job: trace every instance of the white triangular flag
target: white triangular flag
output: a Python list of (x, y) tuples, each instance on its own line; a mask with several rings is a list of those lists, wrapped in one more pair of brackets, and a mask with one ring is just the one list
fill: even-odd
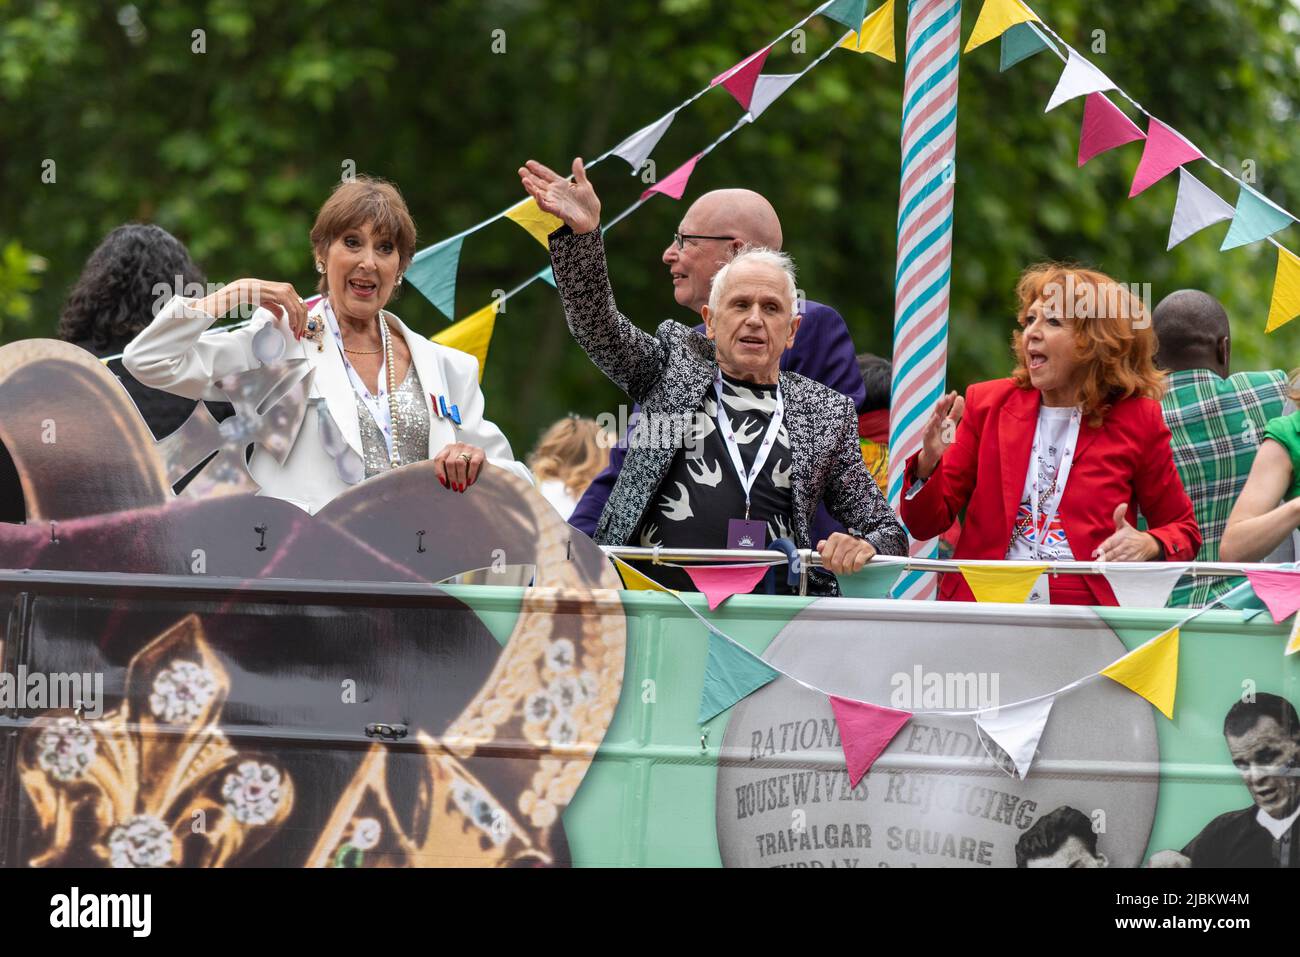
[(1200, 181), (1184, 167), (1180, 167), (1180, 181), (1167, 249), (1170, 250), (1194, 234), (1209, 226), (1232, 218), (1235, 212), (1234, 207)]
[(1021, 779), (1026, 778), (1055, 700), (1054, 695), (1043, 699), (1009, 706), (980, 713), (974, 719), (977, 726), (1003, 749), (1012, 760)]
[(790, 74), (786, 75), (761, 75), (757, 78), (750, 104), (749, 112), (751, 119), (755, 119), (763, 112), (793, 84), (803, 74)]
[(630, 136), (612, 150), (612, 154), (621, 157), (631, 165), (633, 176), (640, 172), (642, 166), (675, 119), (676, 109), (654, 123), (643, 128)]
[(1128, 567), (1122, 563), (1106, 564), (1103, 570), (1104, 576), (1111, 587), (1120, 607), (1131, 607), (1164, 608), (1177, 582), (1188, 569), (1188, 563), (1168, 564), (1158, 568), (1146, 568)]
[(1089, 61), (1071, 49), (1065, 66), (1045, 111), (1049, 112), (1063, 103), (1075, 98), (1097, 92), (1118, 89), (1116, 85), (1101, 71)]

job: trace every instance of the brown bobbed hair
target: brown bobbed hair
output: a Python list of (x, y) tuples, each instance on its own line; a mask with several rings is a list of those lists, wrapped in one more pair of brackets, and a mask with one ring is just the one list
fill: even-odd
[(542, 435), (526, 462), (539, 480), (556, 479), (563, 483), (567, 492), (576, 499), (580, 497), (593, 480), (609, 463), (611, 439), (606, 435), (602, 441), (604, 431), (595, 420), (571, 415), (552, 424)]
[[(330, 245), (347, 231), (369, 224), (375, 235), (393, 242), (399, 254), (399, 276), (404, 273), (415, 253), (416, 227), (401, 193), (394, 184), (379, 178), (360, 175), (337, 185), (320, 210), (310, 234), (311, 243), (316, 259), (323, 260)], [(327, 275), (321, 273), (317, 290), (323, 294), (328, 292)]]
[(1141, 299), (1125, 286), (1102, 272), (1060, 263), (1044, 263), (1028, 267), (1018, 282), (1016, 292), (1019, 304), (1017, 320), (1020, 327), (1012, 336), (1012, 350), (1017, 364), (1011, 376), (1020, 388), (1031, 389), (1022, 333), (1030, 308), (1040, 300), (1060, 307), (1055, 313), (1070, 320), (1074, 335), (1081, 409), (1091, 425), (1097, 428), (1116, 402), (1134, 395), (1159, 400), (1166, 390), (1165, 378), (1154, 364), (1157, 342), (1150, 316)]

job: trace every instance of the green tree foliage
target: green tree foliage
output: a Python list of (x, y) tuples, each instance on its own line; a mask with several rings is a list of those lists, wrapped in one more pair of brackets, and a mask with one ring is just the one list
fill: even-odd
[[(0, 270), (0, 339), (53, 334), (63, 297), (99, 238), (125, 220), (155, 221), (182, 237), (213, 282), (249, 275), (294, 282), (304, 294), (315, 282), (307, 236), (315, 211), (349, 163), (401, 185), (427, 245), (508, 207), (521, 196), (514, 169), (529, 156), (562, 168), (575, 153), (592, 157), (657, 117), (806, 14), (816, 0), (626, 0), (487, 0), (253, 3), (230, 0), (112, 3), (0, 0), (0, 247), (6, 250)], [(1300, 330), (1263, 336), (1275, 258), (1267, 243), (1220, 255), (1221, 226), (1165, 253), (1176, 176), (1127, 201), (1140, 143), (1103, 156), (1079, 171), (1075, 159), (1082, 100), (1043, 115), (1061, 63), (1045, 52), (1002, 74), (995, 42), (962, 58), (949, 380), (955, 387), (1007, 372), (1015, 277), (1025, 265), (1049, 257), (1099, 266), (1125, 282), (1150, 283), (1155, 299), (1179, 287), (1200, 286), (1223, 298), (1233, 316), (1238, 367), (1296, 366)], [(700, 163), (686, 195), (737, 184), (768, 194), (780, 213), (808, 295), (842, 310), (860, 349), (888, 354), (891, 344), (902, 66), (838, 50), (765, 113)], [(1295, 0), (1057, 0), (1038, 12), (1130, 93), (1232, 170), (1251, 160), (1261, 189), (1293, 210), (1300, 206), (1296, 113), (1300, 97)], [(489, 409), (523, 454), (543, 426), (563, 413), (611, 411), (623, 400), (572, 344), (554, 291), (540, 281), (509, 301), (498, 323), (485, 381)], [(623, 309), (645, 327), (681, 314), (660, 258), (685, 205), (657, 196), (607, 235), (616, 290)], [(518, 227), (503, 220), (466, 239), (456, 305), (463, 316), (546, 265), (545, 252)], [(716, 89), (682, 112), (653, 156), (661, 177), (736, 121), (740, 108)], [(806, 53), (787, 40), (773, 48), (766, 72), (795, 73), (843, 33), (838, 25), (817, 17), (806, 28)], [(633, 202), (645, 185), (614, 157), (591, 172), (609, 216)], [(393, 307), (415, 328), (433, 334), (446, 321), (410, 288)], [(1197, 175), (1235, 203), (1235, 185), (1201, 163)], [(10, 271), (33, 253), (49, 263), (42, 277)], [(966, 0), (964, 34), (973, 26), (979, 1)], [(906, 3), (896, 10), (901, 55)], [(1280, 237), (1300, 251), (1300, 228)], [(54, 182), (42, 180), (45, 160), (54, 160)]]

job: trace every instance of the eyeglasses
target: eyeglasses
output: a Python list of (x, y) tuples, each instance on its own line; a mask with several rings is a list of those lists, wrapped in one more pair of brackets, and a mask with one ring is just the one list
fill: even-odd
[(686, 240), (707, 240), (730, 241), (737, 239), (733, 236), (722, 236), (691, 234), (682, 234), (676, 231), (673, 235), (673, 242), (681, 252), (685, 248)]

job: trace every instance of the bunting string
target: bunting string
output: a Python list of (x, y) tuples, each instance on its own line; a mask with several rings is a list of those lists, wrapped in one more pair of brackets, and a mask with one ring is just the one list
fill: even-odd
[[(995, 708), (959, 709), (915, 709), (910, 712), (916, 715), (956, 717), (972, 717), (992, 711), (1012, 709), (1053, 698), (1072, 691), (1101, 676), (1103, 672), (1113, 667), (1133, 652), (1129, 652), (1104, 668), (1075, 680), (1055, 690), (1001, 705)], [(756, 654), (729, 636), (687, 602), (679, 590), (665, 588), (661, 590), (670, 594), (714, 635), (736, 647), (746, 655), (757, 659), (782, 676), (809, 690), (829, 697), (838, 695), (807, 681), (785, 670)], [(1161, 635), (1183, 627), (1200, 615), (1235, 596), (1239, 596), (1250, 587), (1249, 583), (1243, 583), (1205, 606), (1192, 611), (1173, 625), (1163, 630)]]
[[(1032, 14), (1034, 24), (1056, 40), (1069, 54), (1052, 44), (1046, 44), (1063, 62), (1068, 64), (1070, 55), (1086, 62), (1086, 58), (1071, 46), (1030, 8), (1028, 3), (1021, 0), (1022, 5)], [(1179, 131), (1169, 128), (1200, 154), (1200, 158), (1243, 189), (1252, 189), (1247, 183), (1195, 145), (1190, 139)], [(1106, 75), (1111, 82), (1111, 89), (1125, 99), (1138, 111), (1150, 120), (1163, 123), (1138, 102), (1135, 98)], [(1300, 217), (1279, 206), (1277, 207), (1294, 221), (1300, 221)], [(1285, 248), (1271, 235), (1266, 239), (1276, 247)]]
[[(458, 242), (517, 211), (524, 205), (517, 201), (512, 205), (457, 233), (442, 239), (416, 253), (418, 259), (433, 251), (445, 248), (456, 253), (448, 256), (450, 272), (450, 290), (439, 288), (437, 294), (417, 288), (441, 310), (447, 311), (447, 303), (454, 300), (455, 272), (459, 264), (459, 249)], [(721, 83), (712, 82), (687, 98), (637, 133), (584, 164), (588, 169), (618, 153), (622, 146), (641, 133), (662, 128), (646, 150), (647, 155), (667, 129), (670, 120), (680, 111)], [(756, 79), (778, 79), (782, 82), (773, 99), (821, 63), (850, 38), (856, 36), (856, 30), (848, 30), (833, 44), (817, 56), (802, 70), (795, 74), (777, 77), (761, 75)], [(744, 125), (751, 123), (773, 100), (767, 100), (756, 112), (749, 109), (728, 129), (697, 153), (688, 164), (687, 175), (696, 163), (719, 146)], [(554, 285), (550, 265), (544, 267), (495, 299), (499, 314), (501, 305), (540, 279)], [(602, 232), (606, 232), (638, 209), (657, 192), (664, 181), (660, 180), (628, 206), (602, 226)], [(759, 51), (768, 50), (840, 1), (828, 0), (811, 13), (783, 32)], [(250, 319), (208, 330), (203, 335), (218, 335), (235, 331), (250, 325)], [(101, 360), (106, 363), (123, 357), (119, 354), (105, 357)], [(732, 72), (755, 57), (751, 57), (722, 75)], [(633, 164), (633, 175), (640, 170), (640, 162)]]

